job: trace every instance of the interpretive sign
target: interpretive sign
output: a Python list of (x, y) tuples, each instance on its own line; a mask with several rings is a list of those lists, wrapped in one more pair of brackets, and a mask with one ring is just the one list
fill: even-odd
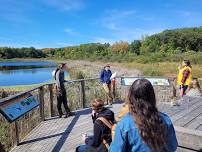
[(14, 121), (23, 115), (39, 105), (39, 101), (38, 101), (31, 95), (27, 97), (19, 100), (17, 100), (11, 103), (3, 105), (0, 107), (0, 111), (5, 118), (10, 122), (13, 122)]
[(121, 85), (132, 85), (133, 82), (138, 79), (143, 79), (143, 78), (148, 80), (150, 81), (152, 85), (165, 86), (169, 86), (170, 84), (169, 80), (167, 78), (161, 77), (122, 77), (121, 80)]

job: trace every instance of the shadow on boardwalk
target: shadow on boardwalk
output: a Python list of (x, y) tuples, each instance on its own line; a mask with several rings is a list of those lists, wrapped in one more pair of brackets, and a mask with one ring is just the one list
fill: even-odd
[[(27, 140), (20, 143), (20, 145), (34, 143), (32, 142), (36, 142), (50, 138), (56, 137), (57, 136), (61, 136), (59, 140), (58, 140), (56, 145), (55, 146), (52, 151), (55, 152), (60, 151), (60, 150), (67, 139), (72, 130), (79, 119), (80, 116), (83, 115), (89, 115), (91, 113), (91, 109), (89, 108), (82, 110), (76, 112), (76, 113), (74, 117), (71, 121), (69, 125), (66, 128), (64, 132), (56, 134), (51, 135), (38, 138), (30, 140)], [(53, 117), (51, 118), (46, 119), (46, 121), (54, 120), (55, 119), (62, 119), (57, 117)]]
[[(76, 111), (76, 115), (71, 117), (65, 118), (61, 118), (55, 117), (49, 118), (44, 121), (30, 132), (20, 144), (20, 145), (16, 147), (11, 151), (14, 152), (28, 152), (26, 151), (33, 152), (51, 152), (49, 151), (57, 152), (61, 152), (66, 151), (71, 152), (75, 152), (75, 148), (79, 145), (84, 143), (81, 139), (81, 138), (84, 133), (92, 133), (93, 129), (93, 125), (91, 117), (91, 108), (88, 108)], [(122, 105), (122, 101), (116, 101), (116, 104), (113, 104), (113, 106), (107, 106), (111, 109), (116, 113), (119, 111)]]

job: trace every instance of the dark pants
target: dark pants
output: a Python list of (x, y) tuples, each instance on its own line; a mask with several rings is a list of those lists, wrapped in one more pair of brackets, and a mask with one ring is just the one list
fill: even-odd
[(100, 147), (96, 147), (90, 146), (92, 144), (93, 140), (93, 136), (89, 136), (85, 141), (85, 144), (81, 145), (76, 148), (76, 152), (108, 152), (108, 151), (104, 144), (102, 143), (98, 146)]
[(183, 89), (183, 95), (186, 95), (186, 93), (185, 93), (188, 87), (188, 85), (180, 85), (180, 89)]
[(67, 113), (71, 112), (70, 111), (70, 110), (67, 104), (66, 90), (60, 90), (60, 92), (58, 92), (57, 97), (57, 106), (60, 117), (62, 115), (62, 111), (61, 104), (62, 106), (62, 102), (66, 112)]

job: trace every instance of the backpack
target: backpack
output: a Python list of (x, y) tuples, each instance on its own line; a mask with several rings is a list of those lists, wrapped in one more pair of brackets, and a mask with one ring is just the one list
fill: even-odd
[[(111, 137), (113, 142), (114, 135), (114, 132), (116, 124), (113, 124), (110, 120), (109, 122), (106, 118), (102, 117), (100, 117), (96, 119), (99, 120), (109, 128), (110, 128), (111, 132)], [(110, 146), (105, 139), (102, 140), (104, 141), (102, 141), (105, 146), (107, 149), (108, 151)]]
[[(110, 128), (111, 132), (111, 137), (113, 142), (113, 140), (115, 135), (116, 123), (114, 125), (110, 120), (109, 122), (106, 118), (102, 117), (98, 117), (100, 118), (96, 118), (99, 120), (109, 128)], [(121, 109), (121, 110), (118, 115), (118, 120), (120, 120), (125, 114), (129, 112), (129, 110), (128, 103), (124, 103), (122, 108)], [(110, 146), (108, 143), (107, 143), (105, 139), (103, 139), (103, 143), (107, 149), (108, 151)]]

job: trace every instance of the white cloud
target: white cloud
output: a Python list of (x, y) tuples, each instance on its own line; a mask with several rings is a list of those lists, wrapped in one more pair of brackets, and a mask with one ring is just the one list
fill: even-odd
[(68, 33), (74, 32), (73, 31), (73, 30), (69, 28), (64, 29), (64, 31)]
[(106, 43), (110, 43), (111, 44), (115, 42), (116, 40), (108, 38), (100, 37), (92, 37), (92, 41), (96, 43), (103, 43), (101, 44)]
[(66, 46), (74, 46), (74, 44), (65, 42), (57, 42), (56, 45), (59, 46), (65, 47)]
[(147, 16), (138, 12), (134, 10), (111, 10), (109, 11), (105, 11), (104, 16), (103, 16), (98, 20), (96, 24), (106, 29), (106, 33), (104, 35), (95, 37), (94, 40), (99, 42), (106, 43), (106, 42), (113, 43), (116, 41), (123, 40), (131, 42), (132, 41), (136, 39), (141, 39), (143, 35), (151, 35), (163, 31), (163, 28), (155, 27), (149, 27), (139, 28), (138, 24), (136, 23), (141, 22), (150, 22), (154, 20), (154, 17), (152, 16)]
[(117, 10), (109, 10), (111, 11), (106, 11), (105, 14), (105, 16), (98, 21), (98, 24), (102, 23), (101, 24), (102, 26), (108, 29), (113, 30), (118, 30), (120, 25), (123, 21), (124, 20), (128, 19), (129, 18), (133, 17), (133, 16), (135, 13), (135, 11), (131, 10), (125, 10), (121, 11)]
[(84, 3), (83, 0), (43, 0), (45, 4), (60, 10), (65, 11), (75, 10), (79, 10), (84, 7)]
[(193, 14), (189, 11), (180, 11), (179, 14), (184, 17), (192, 16), (190, 15)]
[(0, 47), (11, 47), (16, 48), (29, 47), (42, 48), (45, 46), (38, 44), (34, 44), (30, 43), (30, 44), (25, 43), (19, 44), (21, 43), (0, 43)]
[(110, 33), (110, 39), (109, 36), (103, 36), (91, 37), (91, 40), (96, 43), (98, 42), (101, 43), (108, 43), (112, 44), (117, 41), (123, 40), (125, 41), (132, 42), (133, 40), (137, 40), (142, 38), (142, 36), (155, 34), (160, 32), (164, 30), (159, 28), (153, 29), (148, 29), (132, 28), (123, 28), (119, 29), (119, 31), (115, 31)]
[(78, 36), (76, 37), (81, 36), (81, 34), (77, 32), (76, 33), (73, 29), (69, 28), (65, 28), (64, 30), (68, 35), (73, 36)]
[(104, 24), (104, 28), (105, 27), (112, 30), (118, 30), (120, 28), (115, 24), (117, 23), (111, 23), (113, 22), (106, 24)]
[(128, 29), (132, 28), (127, 25), (131, 25), (130, 26), (134, 23), (138, 21), (139, 22), (145, 21), (149, 22), (154, 20), (154, 17), (150, 16), (146, 16), (141, 14), (136, 11), (132, 10), (112, 10), (108, 11), (105, 11), (105, 15), (97, 21), (97, 25), (98, 24), (107, 29), (112, 31), (113, 32), (115, 31), (120, 32), (124, 30), (122, 29), (126, 29), (128, 31), (127, 29), (130, 28)]

